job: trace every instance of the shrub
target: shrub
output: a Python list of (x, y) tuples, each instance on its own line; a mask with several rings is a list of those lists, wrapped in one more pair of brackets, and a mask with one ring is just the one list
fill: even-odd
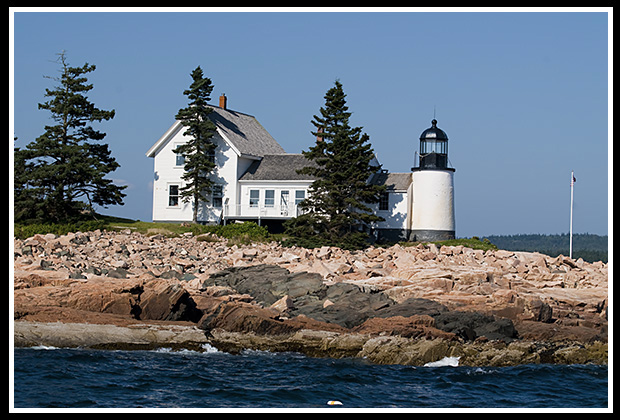
[[(481, 240), (476, 235), (471, 238), (459, 238), (441, 241), (434, 242), (438, 247), (445, 246), (460, 246), (468, 247), (473, 249), (490, 250), (494, 250), (499, 248), (492, 243), (486, 238), (484, 238)], [(401, 246), (414, 246), (420, 243), (420, 242), (400, 242)], [(423, 243), (431, 243), (429, 242), (422, 242)]]
[(244, 238), (248, 240), (261, 241), (267, 240), (269, 237), (269, 233), (266, 227), (260, 226), (253, 222), (245, 222), (243, 223), (234, 223), (223, 226), (219, 226), (215, 233), (227, 239)]
[(282, 246), (287, 247), (297, 246), (308, 249), (315, 248), (319, 248), (325, 246), (329, 246), (336, 247), (347, 250), (359, 250), (367, 248), (370, 245), (367, 239), (368, 235), (362, 232), (351, 232), (334, 241), (319, 235), (315, 235), (307, 237), (290, 236), (281, 241)]
[(289, 220), (284, 222), (285, 234), (288, 237), (282, 241), (282, 245), (287, 247), (296, 246), (307, 248), (318, 248), (324, 246), (330, 246), (337, 247), (348, 250), (358, 250), (367, 248), (370, 244), (368, 234), (361, 231), (353, 230), (344, 232), (340, 231), (340, 234), (334, 234), (329, 225), (324, 219), (311, 213), (308, 213)]
[(207, 233), (228, 239), (230, 244), (246, 244), (254, 242), (263, 242), (269, 240), (271, 237), (267, 229), (253, 222), (246, 222), (242, 223), (235, 223), (223, 226), (217, 225), (201, 225), (193, 224), (190, 228), (191, 232), (202, 241), (217, 241), (213, 237), (205, 235)]
[(107, 223), (102, 220), (97, 221), (93, 220), (86, 221), (60, 224), (56, 223), (14, 224), (14, 237), (21, 239), (25, 239), (38, 234), (44, 235), (45, 234), (52, 233), (58, 235), (64, 235), (70, 232), (83, 232), (106, 228)]

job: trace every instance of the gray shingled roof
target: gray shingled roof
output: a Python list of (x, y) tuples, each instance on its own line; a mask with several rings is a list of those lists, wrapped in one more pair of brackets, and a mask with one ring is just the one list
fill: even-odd
[[(314, 180), (315, 177), (308, 175), (301, 175), (297, 173), (297, 170), (307, 166), (314, 166), (314, 163), (305, 158), (302, 154), (271, 154), (263, 156), (262, 160), (253, 162), (248, 169), (240, 179), (242, 181), (261, 181), (304, 180)], [(386, 185), (388, 191), (406, 191), (409, 187), (412, 181), (412, 173), (378, 173), (373, 175), (370, 182), (375, 185)]]
[[(213, 110), (209, 117), (237, 151), (242, 155), (249, 155), (259, 157), (269, 154), (281, 154), (286, 152), (280, 145), (253, 116), (235, 111), (224, 109), (213, 105), (209, 105)], [(167, 131), (145, 154), (149, 157), (154, 157), (178, 130), (182, 129), (181, 122), (177, 120)]]
[(408, 189), (412, 181), (412, 173), (378, 173), (374, 174), (371, 180), (371, 184), (378, 185), (386, 185), (387, 190), (394, 191), (402, 191)]
[(253, 116), (235, 111), (225, 109), (210, 105), (214, 111), (210, 114), (210, 118), (232, 143), (237, 150), (242, 154), (257, 156), (263, 156), (266, 154), (276, 154), (285, 153), (285, 151), (280, 145)]
[(314, 177), (307, 175), (301, 175), (296, 172), (297, 170), (307, 166), (313, 166), (313, 163), (307, 159), (301, 154), (271, 154), (263, 156), (262, 160), (252, 163), (246, 172), (240, 179), (241, 181), (256, 180), (314, 180)]

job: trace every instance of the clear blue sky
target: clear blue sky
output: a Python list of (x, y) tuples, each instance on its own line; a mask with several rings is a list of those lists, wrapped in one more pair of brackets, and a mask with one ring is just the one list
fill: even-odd
[(575, 170), (574, 232), (608, 234), (609, 129), (608, 56), (608, 8), (573, 12), (465, 12), (273, 13), (195, 12), (33, 12), (13, 8), (13, 132), (22, 148), (44, 132), (50, 113), (37, 109), (46, 89), (56, 83), (44, 77), (58, 75), (57, 54), (65, 49), (69, 65), (95, 64), (98, 68), (88, 76), (94, 87), (88, 97), (101, 109), (116, 109), (115, 119), (95, 126), (108, 134), (106, 140), (121, 167), (109, 176), (127, 186), (124, 206), (112, 206), (101, 213), (151, 221), (153, 161), (144, 154), (173, 123), (176, 112), (188, 103), (182, 92), (191, 84), (190, 72), (199, 65), (215, 85), (212, 104), (222, 92), (227, 94), (229, 108), (254, 115), (287, 152), (298, 153), (312, 145), (311, 120), (324, 103), (324, 95), (337, 78), (343, 83), (354, 125), (364, 127), (383, 167), (393, 172), (410, 171), (421, 132), (429, 127), (435, 107), (438, 124), (449, 136), (449, 160), (455, 168), (456, 236), (531, 233), (567, 233), (569, 228), (570, 172)]

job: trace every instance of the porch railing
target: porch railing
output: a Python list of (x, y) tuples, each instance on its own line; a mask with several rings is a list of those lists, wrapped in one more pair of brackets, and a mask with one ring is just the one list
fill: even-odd
[(242, 204), (233, 205), (225, 204), (223, 211), (223, 216), (225, 219), (236, 218), (265, 218), (284, 219), (296, 217), (303, 214), (301, 207), (294, 204), (284, 205), (273, 205), (271, 206)]

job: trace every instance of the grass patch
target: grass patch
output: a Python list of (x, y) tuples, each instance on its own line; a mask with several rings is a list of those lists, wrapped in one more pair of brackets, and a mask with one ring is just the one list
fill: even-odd
[(159, 234), (169, 237), (175, 237), (190, 232), (195, 236), (205, 235), (198, 240), (209, 240), (207, 233), (228, 239), (230, 245), (249, 244), (255, 242), (266, 242), (274, 240), (265, 227), (259, 226), (255, 222), (235, 223), (224, 226), (216, 225), (184, 224), (176, 223), (160, 223), (146, 222), (109, 216), (98, 216), (100, 220), (92, 220), (60, 224), (54, 223), (14, 224), (14, 237), (24, 239), (38, 234), (42, 235), (52, 233), (60, 236), (72, 232), (84, 232), (97, 230), (120, 231), (128, 229), (148, 236)]
[(190, 232), (200, 241), (215, 241), (215, 238), (206, 234), (214, 235), (228, 239), (230, 245), (234, 245), (249, 244), (255, 242), (267, 242), (273, 240), (267, 229), (253, 222), (235, 223), (224, 225), (181, 224), (171, 223), (159, 223), (135, 221), (109, 223), (109, 228), (113, 230), (118, 230), (129, 229), (147, 235), (161, 234), (168, 237), (175, 237)]
[[(474, 249), (489, 250), (495, 250), (499, 248), (492, 243), (486, 238), (481, 239), (476, 236), (469, 238), (460, 238), (441, 241), (433, 242), (435, 244), (439, 247), (444, 246), (462, 246)], [(406, 247), (411, 246), (415, 246), (419, 244), (427, 244), (431, 242), (400, 242), (399, 244)]]
[(14, 237), (21, 239), (25, 239), (33, 236), (37, 234), (43, 235), (49, 233), (53, 233), (57, 235), (64, 235), (70, 232), (78, 232), (93, 231), (99, 229), (104, 229), (106, 226), (106, 222), (100, 220), (96, 221), (90, 220), (92, 221), (87, 221), (68, 223), (45, 223), (23, 224), (14, 224)]
[[(92, 220), (61, 224), (52, 223), (34, 224), (14, 224), (15, 238), (24, 239), (39, 234), (43, 235), (49, 233), (64, 235), (70, 232), (84, 232), (96, 230), (120, 231), (128, 229), (146, 235), (160, 234), (169, 237), (175, 237), (190, 232), (200, 241), (217, 241), (213, 235), (227, 239), (229, 246), (276, 241), (280, 242), (285, 246), (295, 245), (309, 248), (320, 247), (325, 243), (308, 241), (303, 243), (292, 242), (288, 235), (278, 234), (270, 234), (265, 226), (260, 226), (253, 222), (234, 223), (223, 226), (219, 225), (206, 225), (182, 223), (162, 223), (146, 222), (110, 216), (104, 216), (98, 215), (99, 220)], [(438, 246), (456, 246), (460, 245), (474, 249), (490, 250), (499, 249), (486, 238), (480, 239), (474, 236), (470, 238), (463, 238), (434, 242)], [(426, 244), (430, 242), (400, 242), (399, 244), (406, 247), (415, 246), (421, 243)], [(390, 246), (390, 244), (384, 244), (381, 246)]]

